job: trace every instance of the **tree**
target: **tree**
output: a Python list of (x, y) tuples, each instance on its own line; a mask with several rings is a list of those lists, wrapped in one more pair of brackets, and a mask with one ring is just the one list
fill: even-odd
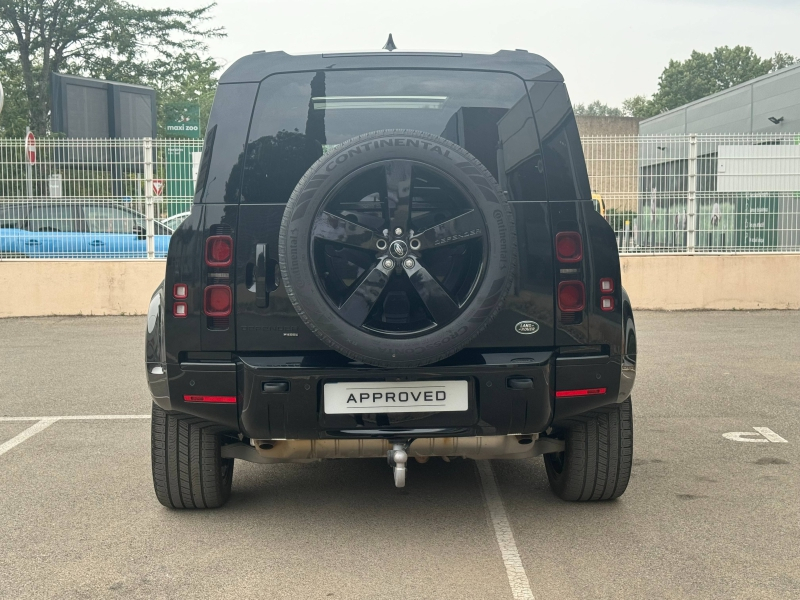
[(798, 59), (790, 54), (776, 52), (772, 58), (762, 59), (748, 46), (722, 46), (709, 53), (693, 51), (688, 59), (681, 61), (671, 60), (660, 76), (657, 92), (649, 100), (644, 96), (636, 96), (623, 101), (623, 110), (628, 114), (642, 118), (650, 117), (737, 85), (795, 63)]
[(191, 10), (161, 9), (146, 9), (118, 0), (0, 0), (0, 54), (18, 61), (30, 126), (37, 134), (47, 133), (50, 110), (50, 76), (53, 71), (90, 75), (103, 74), (109, 78), (140, 83), (159, 79), (158, 69), (176, 65), (176, 59), (204, 60), (198, 54), (206, 50), (205, 38), (225, 35), (220, 28), (204, 28), (209, 18), (213, 4)]
[(778, 51), (774, 55), (771, 59), (772, 67), (770, 71), (771, 72), (781, 69), (796, 63), (800, 60), (792, 55)]
[(607, 105), (599, 100), (596, 100), (587, 105), (580, 103), (573, 105), (574, 114), (580, 116), (605, 116), (618, 117), (623, 116), (623, 112), (621, 109)]
[(657, 115), (658, 111), (653, 101), (647, 98), (643, 95), (637, 95), (623, 101), (622, 108), (624, 115), (642, 119), (651, 117)]
[(22, 86), (22, 72), (17, 60), (4, 54), (0, 54), (0, 80), (3, 85), (5, 100), (3, 108), (0, 114), (0, 137), (23, 137), (28, 122), (28, 115), (27, 104)]

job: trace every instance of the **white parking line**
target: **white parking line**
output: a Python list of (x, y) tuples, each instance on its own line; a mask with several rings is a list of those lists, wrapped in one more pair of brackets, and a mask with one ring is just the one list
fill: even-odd
[(0, 417), (0, 422), (23, 422), (36, 421), (36, 423), (10, 440), (0, 445), (0, 455), (2, 455), (24, 441), (58, 421), (67, 420), (118, 420), (141, 419), (150, 419), (152, 415), (73, 415), (69, 416), (26, 417)]
[(82, 415), (60, 416), (34, 417), (0, 417), (0, 422), (32, 421), (49, 420), (116, 420), (139, 419), (150, 419), (151, 415), (146, 414), (142, 415)]
[(43, 418), (36, 423), (19, 434), (10, 440), (0, 445), (0, 455), (2, 455), (24, 441), (58, 421), (59, 417), (50, 417), (48, 418)]
[(496, 540), (499, 546), (514, 600), (535, 600), (515, 542), (489, 460), (476, 460), (491, 521), (494, 529)]

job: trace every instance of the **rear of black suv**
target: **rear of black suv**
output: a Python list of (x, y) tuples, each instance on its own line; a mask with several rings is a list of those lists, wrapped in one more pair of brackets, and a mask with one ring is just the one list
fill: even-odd
[(543, 454), (552, 489), (565, 500), (610, 499), (625, 492), (632, 458), (631, 392), (635, 373), (635, 330), (630, 304), (621, 285), (616, 241), (608, 224), (594, 210), (576, 124), (561, 75), (543, 58), (520, 51), (484, 55), (387, 53), (302, 56), (260, 52), (236, 62), (222, 77), (209, 122), (192, 213), (171, 238), (164, 283), (154, 294), (148, 314), (147, 375), (153, 397), (153, 473), (158, 500), (170, 507), (212, 507), (224, 504), (230, 492), (234, 458), (264, 463), (387, 456), (398, 486), (403, 486), (409, 457), (524, 458)]

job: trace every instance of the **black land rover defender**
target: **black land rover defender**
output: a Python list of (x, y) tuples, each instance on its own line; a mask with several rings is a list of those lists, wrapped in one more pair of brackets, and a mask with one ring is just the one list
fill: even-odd
[(170, 239), (165, 282), (154, 292), (147, 316), (146, 370), (153, 401), (151, 468), (159, 502), (176, 509), (222, 506), (230, 495), (234, 458), (263, 463), (316, 461), (331, 458), (387, 457), (397, 485), (403, 487), (409, 457), (526, 458), (543, 454), (552, 490), (566, 501), (618, 498), (628, 485), (632, 459), (631, 392), (635, 376), (636, 338), (631, 305), (621, 285), (617, 247), (612, 229), (594, 209), (577, 127), (561, 74), (545, 59), (521, 50), (490, 55), (380, 53), (291, 56), (281, 52), (257, 53), (239, 60), (224, 73), (213, 104), (191, 214)]

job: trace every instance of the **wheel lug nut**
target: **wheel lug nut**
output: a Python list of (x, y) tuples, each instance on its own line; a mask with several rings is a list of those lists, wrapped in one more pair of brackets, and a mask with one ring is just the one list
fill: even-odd
[(397, 227), (394, 231), (395, 235), (399, 236), (403, 234), (403, 229), (399, 227)]
[(410, 241), (410, 247), (414, 250), (416, 250), (420, 248), (421, 244), (420, 240), (416, 238)]
[(411, 258), (406, 258), (403, 264), (406, 269), (412, 269), (415, 265), (415, 261)]
[(387, 247), (387, 241), (383, 239), (379, 239), (378, 241), (377, 239), (376, 245), (379, 250), (385, 250)]
[(389, 258), (387, 258), (383, 260), (383, 264), (384, 268), (388, 270), (392, 269), (395, 265), (393, 260)]

